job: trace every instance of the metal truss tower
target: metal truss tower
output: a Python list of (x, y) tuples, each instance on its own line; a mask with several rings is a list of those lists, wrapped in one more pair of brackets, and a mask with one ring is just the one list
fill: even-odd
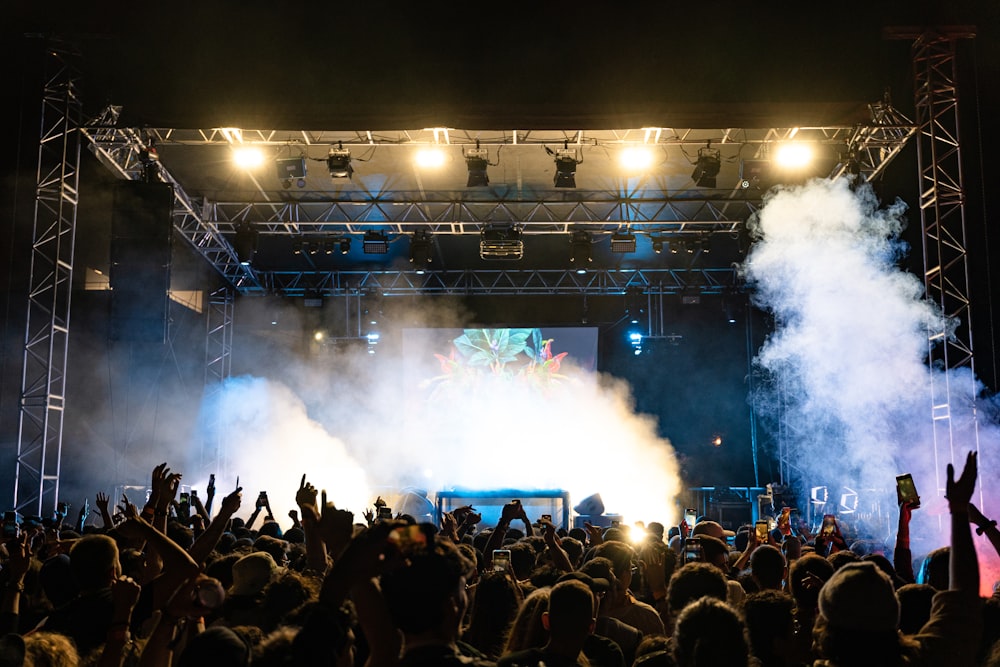
[(975, 38), (975, 29), (968, 26), (950, 26), (933, 29), (896, 28), (887, 32), (890, 38), (911, 40), (916, 116), (921, 215), (926, 296), (937, 306), (948, 322), (928, 332), (928, 357), (931, 368), (942, 372), (931, 374), (931, 407), (937, 492), (942, 495), (946, 489), (942, 470), (945, 462), (955, 462), (955, 448), (979, 450), (971, 307), (963, 173), (961, 155), (957, 41)]
[(41, 121), (22, 378), (14, 496), (14, 508), (41, 515), (44, 502), (55, 504), (58, 500), (70, 317), (70, 305), (78, 194), (82, 109), (79, 87), (79, 74), (74, 64), (76, 52), (66, 44), (53, 41), (46, 46), (46, 74), (42, 97)]
[(204, 415), (205, 423), (205, 431), (201, 453), (201, 466), (203, 472), (224, 475), (228, 473), (229, 463), (225, 437), (219, 422), (220, 408), (217, 403), (224, 384), (231, 374), (233, 334), (234, 290), (228, 285), (210, 292), (208, 301), (205, 361), (204, 403), (211, 412)]

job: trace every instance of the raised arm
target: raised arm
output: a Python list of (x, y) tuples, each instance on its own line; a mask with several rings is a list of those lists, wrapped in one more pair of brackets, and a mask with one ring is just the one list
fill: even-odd
[(903, 500), (899, 505), (899, 517), (893, 560), (894, 567), (898, 575), (908, 583), (915, 583), (915, 576), (913, 570), (912, 553), (910, 547), (910, 536), (909, 527), (912, 511), (912, 503)]
[(95, 499), (95, 503), (101, 515), (104, 528), (108, 530), (114, 527), (114, 523), (109, 510), (109, 506), (110, 498), (102, 492), (98, 492)]
[(954, 479), (954, 467), (949, 462), (947, 469), (946, 497), (948, 501), (951, 520), (950, 589), (963, 591), (972, 596), (978, 596), (980, 580), (979, 564), (973, 543), (970, 525), (970, 500), (974, 491), (977, 477), (977, 453), (973, 451), (968, 453), (963, 471), (958, 480)]
[(194, 542), (188, 551), (193, 560), (200, 565), (203, 565), (223, 534), (232, 516), (239, 510), (242, 496), (240, 487), (222, 499), (219, 513), (212, 521), (207, 528)]

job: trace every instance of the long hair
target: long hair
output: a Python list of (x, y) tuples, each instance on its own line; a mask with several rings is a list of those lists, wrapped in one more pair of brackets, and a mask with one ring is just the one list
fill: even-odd
[(541, 622), (542, 614), (547, 611), (550, 592), (550, 588), (539, 588), (527, 596), (520, 608), (509, 631), (503, 651), (504, 654), (525, 649), (542, 647), (548, 642), (548, 634)]
[(484, 653), (491, 659), (497, 659), (504, 645), (504, 641), (523, 601), (523, 595), (517, 582), (505, 572), (495, 571), (483, 574), (479, 579), (472, 604), (470, 624), (463, 634), (462, 640)]

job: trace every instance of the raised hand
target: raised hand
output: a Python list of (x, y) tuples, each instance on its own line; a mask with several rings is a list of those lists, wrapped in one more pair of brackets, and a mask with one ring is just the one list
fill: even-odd
[(113, 606), (119, 618), (126, 615), (130, 615), (138, 600), (142, 589), (141, 586), (130, 577), (126, 576), (121, 576), (112, 583), (111, 588), (111, 595)]
[(102, 513), (103, 514), (109, 512), (109, 502), (110, 500), (108, 496), (102, 492), (97, 492), (95, 500), (95, 504)]
[(961, 475), (958, 479), (954, 479), (954, 467), (950, 462), (947, 466), (946, 498), (949, 502), (949, 507), (952, 512), (959, 511), (967, 511), (970, 500), (974, 492), (976, 482), (978, 465), (976, 452), (972, 451), (967, 454), (965, 465)]
[(237, 512), (241, 507), (242, 495), (242, 487), (238, 487), (237, 489), (223, 498), (220, 505), (220, 512), (231, 516)]
[(295, 497), (296, 503), (301, 511), (303, 523), (319, 521), (320, 515), (317, 505), (317, 499), (318, 491), (312, 484), (306, 481), (306, 474), (303, 474), (300, 481), (300, 485)]
[(318, 526), (321, 537), (334, 557), (338, 557), (350, 542), (353, 532), (354, 515), (350, 511), (337, 509), (333, 503), (328, 502), (326, 492), (322, 491), (322, 508)]

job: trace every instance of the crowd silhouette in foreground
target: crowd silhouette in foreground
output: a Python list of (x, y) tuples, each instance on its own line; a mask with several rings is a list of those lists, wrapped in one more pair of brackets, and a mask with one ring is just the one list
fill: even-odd
[(629, 533), (622, 527), (557, 529), (546, 517), (530, 517), (516, 498), (504, 505), (497, 525), (487, 526), (469, 505), (443, 514), (439, 524), (388, 513), (380, 498), (360, 517), (337, 507), (303, 475), (288, 520), (277, 521), (263, 492), (246, 520), (237, 517), (245, 503), (240, 488), (217, 500), (212, 482), (203, 501), (194, 493), (177, 494), (182, 476), (162, 463), (152, 471), (148, 501), (140, 508), (124, 497), (116, 507), (104, 493), (94, 497), (99, 516), (88, 517), (89, 503), (72, 520), (64, 504), (46, 521), (5, 520), (0, 581), (0, 665), (78, 665), (159, 667), (316, 665), (429, 666), (711, 666), (1000, 665), (1000, 597), (982, 598), (974, 540), (981, 535), (1000, 553), (998, 526), (970, 502), (976, 485), (977, 459), (973, 452), (959, 475), (948, 465), (946, 493), (950, 519), (950, 542), (915, 559), (910, 547), (909, 522), (914, 503), (901, 501), (895, 545), (878, 545), (834, 529), (813, 534), (786, 521), (765, 534), (748, 525), (732, 532), (710, 519), (668, 528), (654, 521)]

